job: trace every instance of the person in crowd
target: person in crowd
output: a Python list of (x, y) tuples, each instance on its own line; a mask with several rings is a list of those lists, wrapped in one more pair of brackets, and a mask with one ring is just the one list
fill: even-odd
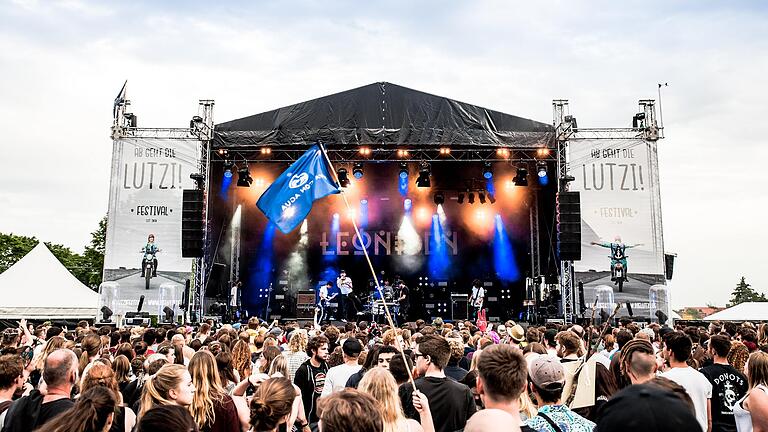
[[(286, 377), (274, 377), (261, 382), (258, 388), (255, 392), (250, 402), (250, 418), (249, 423), (253, 431), (266, 432), (270, 432), (277, 431), (279, 426), (288, 423), (297, 394), (294, 385)], [(304, 430), (308, 429), (308, 425), (305, 423), (300, 426)], [(286, 429), (290, 430), (290, 426)]]
[(653, 345), (648, 341), (640, 339), (636, 339), (627, 342), (619, 353), (619, 363), (622, 376), (632, 384), (641, 384), (651, 380), (656, 376), (657, 363)]
[(398, 386), (407, 382), (411, 379), (414, 366), (410, 356), (395, 355), (389, 363), (389, 371), (394, 378)]
[(407, 419), (404, 414), (398, 394), (398, 386), (392, 374), (383, 368), (374, 368), (363, 376), (358, 388), (361, 392), (369, 394), (377, 401), (381, 408), (382, 417), (384, 424), (384, 432), (430, 432), (435, 431), (427, 399), (421, 392), (414, 392), (414, 397), (420, 399), (413, 405), (419, 408), (421, 423), (413, 419)]
[(115, 381), (116, 381), (120, 392), (124, 399), (125, 391), (126, 387), (131, 383), (131, 367), (129, 359), (124, 355), (117, 355), (112, 362), (112, 369), (115, 375)]
[(615, 394), (601, 409), (596, 422), (596, 431), (647, 432), (664, 432), (668, 431), (683, 432), (702, 432), (701, 428), (694, 413), (684, 401), (672, 392), (649, 383), (632, 385)]
[(218, 372), (221, 382), (222, 388), (224, 388), (227, 393), (231, 395), (234, 388), (240, 380), (238, 374), (232, 366), (232, 355), (227, 351), (222, 351), (215, 356)]
[(384, 432), (384, 422), (375, 399), (371, 396), (354, 389), (347, 388), (319, 401), (319, 432), (346, 432), (350, 431), (361, 432)]
[(291, 333), (288, 346), (290, 348), (282, 353), (288, 359), (288, 368), (289, 376), (286, 377), (294, 381), (296, 372), (303, 363), (307, 361), (309, 357), (306, 352), (306, 349), (308, 341), (308, 336), (306, 330), (296, 330)]
[(752, 354), (749, 358), (747, 368), (747, 375), (749, 388), (745, 396), (736, 402), (733, 407), (734, 419), (739, 432), (749, 431), (760, 432), (768, 431), (768, 353), (759, 351)]
[(700, 369), (701, 373), (708, 379), (712, 386), (711, 408), (712, 432), (736, 432), (736, 426), (733, 411), (733, 404), (747, 393), (748, 385), (747, 378), (728, 363), (727, 357), (731, 347), (731, 340), (726, 336), (717, 334), (711, 337), (708, 343), (708, 354), (713, 360), (713, 364)]
[(557, 346), (556, 337), (558, 332), (554, 329), (546, 329), (543, 334), (543, 341), (545, 345), (548, 354), (553, 356), (557, 356)]
[[(303, 401), (299, 387), (293, 384), (296, 393), (290, 417), (287, 424), (292, 425), (297, 422), (303, 427), (303, 425), (308, 425), (304, 410)], [(278, 356), (273, 361), (269, 371), (269, 378), (282, 377), (287, 377), (288, 373), (287, 364), (287, 359), (283, 356)]]
[(676, 331), (666, 336), (665, 341), (664, 357), (668, 360), (670, 369), (660, 375), (676, 382), (685, 388), (693, 401), (695, 407), (697, 419), (703, 431), (708, 430), (711, 419), (711, 409), (712, 385), (703, 374), (689, 366), (687, 362), (692, 352), (692, 342), (689, 336), (682, 332)]
[(447, 365), (444, 370), (444, 372), (448, 377), (460, 382), (468, 372), (468, 371), (460, 367), (459, 364), (464, 355), (464, 345), (461, 339), (450, 339), (449, 343), (451, 350), (451, 354)]
[(232, 350), (232, 363), (233, 367), (238, 373), (241, 379), (250, 375), (252, 370), (251, 353), (248, 343), (240, 339), (235, 344)]
[(172, 364), (164, 364), (154, 375), (150, 375), (149, 379), (145, 382), (140, 403), (140, 409), (138, 415), (139, 421), (144, 413), (156, 406), (161, 405), (176, 405), (188, 407), (192, 402), (195, 389), (193, 384), (191, 375), (184, 366)]
[(80, 394), (77, 402), (73, 404), (72, 408), (58, 415), (36, 430), (42, 432), (106, 432), (110, 430), (115, 416), (115, 412), (118, 405), (117, 394), (112, 390), (103, 386), (95, 386)]
[[(168, 363), (167, 358), (160, 354), (152, 354), (144, 360), (142, 366), (144, 373), (139, 376), (128, 384), (124, 392), (124, 402), (129, 406), (137, 409), (141, 407), (139, 402), (143, 394), (143, 389), (145, 384), (157, 371)], [(138, 359), (142, 358), (140, 355)]]
[(749, 349), (740, 341), (736, 340), (732, 340), (731, 349), (728, 355), (727, 359), (729, 364), (742, 373), (744, 373), (746, 369), (746, 363), (749, 357)]
[(131, 432), (136, 422), (136, 415), (132, 409), (124, 405), (114, 373), (110, 367), (96, 361), (92, 366), (88, 368), (82, 380), (80, 391), (85, 392), (94, 387), (101, 386), (109, 389), (116, 395), (117, 401), (117, 406), (110, 430), (110, 432)]
[(183, 407), (176, 405), (161, 405), (153, 408), (146, 412), (137, 426), (136, 432), (154, 432), (158, 431), (169, 432), (198, 432), (199, 430), (189, 410)]
[(0, 356), (0, 430), (4, 422), (6, 412), (13, 402), (16, 391), (23, 388), (25, 380), (24, 373), (24, 365), (22, 360), (18, 355), (10, 354)]
[(363, 367), (358, 364), (358, 359), (363, 347), (357, 339), (350, 338), (345, 340), (342, 346), (343, 363), (337, 366), (331, 367), (328, 371), (321, 396), (328, 396), (333, 392), (342, 390), (351, 376), (359, 371)]
[(310, 339), (307, 345), (307, 353), (310, 358), (297, 370), (294, 382), (301, 390), (306, 417), (311, 424), (316, 423), (319, 418), (317, 412), (317, 401), (323, 390), (328, 371), (328, 367), (326, 362), (328, 355), (328, 339), (324, 336), (320, 335)]
[(259, 356), (257, 362), (257, 368), (259, 373), (266, 374), (268, 371), (271, 364), (275, 357), (282, 355), (280, 349), (275, 346), (266, 346), (262, 351)]
[(78, 370), (79, 366), (77, 356), (71, 351), (67, 349), (59, 349), (52, 352), (46, 359), (43, 372), (43, 379), (46, 385), (46, 392), (44, 396), (39, 390), (34, 390), (27, 396), (23, 397), (12, 404), (6, 413), (4, 432), (26, 432), (37, 428), (45, 424), (53, 418), (62, 413), (70, 410), (74, 404), (71, 398), (72, 390), (79, 380)]
[(212, 353), (206, 350), (196, 352), (189, 363), (189, 370), (195, 391), (189, 408), (198, 426), (201, 431), (222, 432), (237, 432), (241, 429), (247, 429), (249, 422), (249, 414), (247, 405), (244, 399), (231, 397), (221, 385), (216, 361)]
[(79, 360), (79, 375), (82, 376), (85, 368), (89, 364), (99, 356), (101, 352), (102, 344), (101, 338), (95, 334), (89, 334), (82, 340), (81, 345), (82, 353)]
[[(416, 370), (419, 378), (414, 381), (416, 389), (423, 393), (430, 402), (430, 408), (436, 431), (443, 432), (454, 431), (463, 428), (467, 421), (476, 411), (474, 400), (468, 387), (449, 378), (445, 375), (443, 370), (447, 363), (450, 356), (450, 347), (448, 343), (443, 337), (434, 334), (425, 336), (418, 342), (417, 349), (413, 351), (416, 358)], [(409, 383), (401, 385), (399, 393), (405, 414), (408, 418), (419, 420), (420, 416), (413, 402), (414, 387)], [(434, 421), (439, 418), (439, 422)]]
[[(477, 391), (486, 410), (501, 410), (513, 416), (513, 420), (509, 425), (513, 428), (519, 428), (521, 423), (520, 408), (520, 397), (526, 387), (527, 365), (521, 351), (510, 345), (494, 345), (484, 349), (477, 363)], [(481, 412), (483, 417), (492, 415)]]
[(538, 407), (537, 415), (525, 421), (525, 425), (538, 432), (557, 432), (558, 429), (579, 432), (591, 431), (596, 427), (594, 423), (582, 417), (569, 409), (561, 400), (566, 381), (565, 376), (565, 368), (557, 359), (550, 356), (540, 356), (532, 361), (528, 374), (530, 395)]

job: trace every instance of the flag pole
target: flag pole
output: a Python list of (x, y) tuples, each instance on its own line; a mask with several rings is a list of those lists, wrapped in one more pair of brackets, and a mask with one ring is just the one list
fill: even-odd
[[(395, 326), (386, 301), (382, 302), (385, 311), (385, 315), (389, 325), (395, 334), (395, 341), (403, 359), (405, 367), (408, 368), (408, 378), (415, 392), (417, 389), (413, 377), (412, 372), (408, 366), (408, 364), (401, 341), (397, 336), (397, 329)], [(381, 298), (385, 299), (376, 273), (366, 247), (363, 243), (362, 237), (354, 217), (351, 218), (356, 235), (360, 242), (363, 253), (372, 275), (377, 290)], [(341, 188), (338, 176), (322, 142), (318, 141), (319, 146), (334, 178), (335, 182), (339, 185), (342, 198), (349, 213), (352, 209), (344, 191)]]

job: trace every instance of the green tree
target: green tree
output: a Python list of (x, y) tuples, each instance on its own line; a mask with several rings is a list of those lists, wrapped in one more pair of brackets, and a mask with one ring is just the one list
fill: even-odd
[(745, 281), (745, 277), (742, 276), (740, 281), (737, 285), (732, 293), (731, 299), (728, 305), (729, 307), (746, 302), (768, 302), (768, 298), (763, 294), (759, 293), (754, 289)]
[(106, 235), (107, 218), (105, 215), (100, 221), (97, 230), (91, 233), (91, 243), (86, 247), (82, 256), (82, 266), (87, 269), (87, 274), (83, 274), (83, 282), (93, 289), (97, 289), (102, 282), (104, 259)]
[(36, 246), (39, 241), (37, 238), (33, 237), (20, 236), (12, 234), (8, 234), (0, 233), (0, 273), (4, 272), (24, 256)]

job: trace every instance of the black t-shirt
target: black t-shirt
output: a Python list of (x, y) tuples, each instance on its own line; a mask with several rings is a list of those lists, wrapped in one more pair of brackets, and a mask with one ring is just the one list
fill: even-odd
[(311, 359), (303, 363), (297, 371), (294, 380), (294, 384), (298, 386), (301, 391), (306, 417), (310, 423), (316, 423), (319, 419), (317, 413), (316, 402), (323, 390), (328, 369), (328, 365), (324, 362), (318, 367), (312, 366)]
[(733, 367), (729, 365), (717, 364), (713, 364), (699, 370), (709, 380), (712, 385), (711, 411), (712, 419), (712, 431), (734, 432), (737, 430), (733, 413), (733, 407), (738, 400), (742, 398), (747, 391), (748, 387), (748, 382), (745, 376)]
[(402, 297), (404, 294), (405, 298), (403, 300), (399, 300), (399, 302), (401, 306), (405, 306), (409, 305), (410, 301), (410, 294), (409, 290), (407, 286), (403, 285), (404, 286), (401, 286), (399, 290), (399, 294), (398, 298)]
[(40, 410), (37, 425), (38, 426), (42, 425), (58, 415), (70, 410), (74, 406), (74, 401), (68, 398), (64, 398), (57, 400), (42, 404)]
[[(457, 382), (449, 378), (423, 377), (415, 380), (416, 388), (426, 395), (428, 399), (436, 432), (452, 432), (463, 429), (467, 421), (476, 411), (476, 406), (470, 390), (466, 385)], [(399, 393), (406, 417), (420, 420), (419, 415), (412, 404), (413, 389), (410, 383), (403, 383), (399, 389)]]

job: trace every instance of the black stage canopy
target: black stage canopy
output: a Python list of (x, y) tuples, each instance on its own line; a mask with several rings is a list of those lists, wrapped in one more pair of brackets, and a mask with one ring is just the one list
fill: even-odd
[(214, 148), (240, 148), (270, 146), (300, 146), (322, 141), (330, 147), (366, 145), (377, 146), (461, 146), (529, 148), (553, 145), (554, 132), (550, 125), (384, 82), (380, 82), (220, 124), (215, 126)]

